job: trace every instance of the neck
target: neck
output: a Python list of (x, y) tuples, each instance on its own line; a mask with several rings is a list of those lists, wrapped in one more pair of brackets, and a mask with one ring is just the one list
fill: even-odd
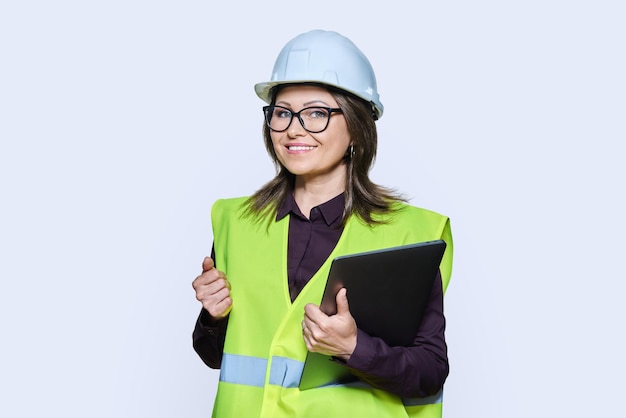
[(296, 178), (294, 193), (294, 198), (301, 211), (305, 216), (309, 217), (311, 208), (326, 202), (345, 191), (345, 175), (340, 179), (329, 179), (311, 182), (307, 182), (299, 177)]

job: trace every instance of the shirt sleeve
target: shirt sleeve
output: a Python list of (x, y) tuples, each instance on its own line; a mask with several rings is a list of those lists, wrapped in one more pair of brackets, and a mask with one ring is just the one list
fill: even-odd
[(441, 390), (449, 372), (449, 368), (445, 338), (445, 319), (443, 311), (443, 293), (440, 273), (438, 274), (418, 332), (411, 347), (391, 347), (379, 338), (373, 337), (360, 330), (357, 331), (357, 344), (355, 350), (346, 364), (353, 374), (371, 385), (403, 397), (421, 397), (432, 396)]
[(193, 342), (193, 348), (206, 365), (215, 369), (219, 369), (221, 365), (226, 331), (228, 323), (228, 317), (218, 320), (213, 319), (203, 307), (197, 319), (192, 336)]

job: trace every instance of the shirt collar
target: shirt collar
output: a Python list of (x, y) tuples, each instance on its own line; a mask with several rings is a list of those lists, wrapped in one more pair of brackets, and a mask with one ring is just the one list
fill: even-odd
[[(344, 192), (335, 197), (317, 206), (326, 224), (329, 226), (336, 224), (340, 221), (343, 215), (345, 201)], [(294, 198), (293, 193), (289, 193), (287, 197), (280, 205), (277, 210), (276, 221), (280, 220), (291, 213), (304, 219), (306, 219), (300, 210)]]

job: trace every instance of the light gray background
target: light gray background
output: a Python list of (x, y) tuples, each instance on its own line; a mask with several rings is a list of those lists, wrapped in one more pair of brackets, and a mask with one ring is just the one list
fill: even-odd
[(528, 417), (624, 417), (623, 398), (626, 346), (622, 340), (624, 315), (624, 153), (626, 101), (625, 7), (621, 1), (452, 1), (428, 2), (372, 1), (261, 2), (131, 1), (3, 1), (0, 5), (0, 336), (0, 417), (208, 417), (219, 373), (207, 369), (191, 349), (191, 333), (199, 308), (190, 285), (211, 245), (209, 210), (214, 199), (249, 194), (272, 176), (273, 169), (261, 143), (261, 101), (253, 94), (253, 84), (267, 79), (281, 46), (298, 33), (316, 28), (338, 30), (358, 44), (374, 64), (386, 113), (380, 121), (380, 154), (371, 177), (410, 196), (413, 203), (451, 216), (456, 246), (455, 268), (446, 299), (451, 372), (445, 388), (444, 416), (477, 418)]

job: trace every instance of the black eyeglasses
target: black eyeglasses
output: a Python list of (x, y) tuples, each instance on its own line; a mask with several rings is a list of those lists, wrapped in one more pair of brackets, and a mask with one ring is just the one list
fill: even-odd
[(324, 131), (328, 126), (332, 113), (340, 113), (343, 111), (339, 108), (321, 107), (308, 107), (303, 109), (298, 112), (294, 112), (287, 108), (279, 106), (265, 106), (263, 109), (267, 126), (273, 131), (278, 132), (283, 132), (287, 130), (291, 124), (294, 117), (297, 117), (304, 129), (311, 133), (318, 133)]

